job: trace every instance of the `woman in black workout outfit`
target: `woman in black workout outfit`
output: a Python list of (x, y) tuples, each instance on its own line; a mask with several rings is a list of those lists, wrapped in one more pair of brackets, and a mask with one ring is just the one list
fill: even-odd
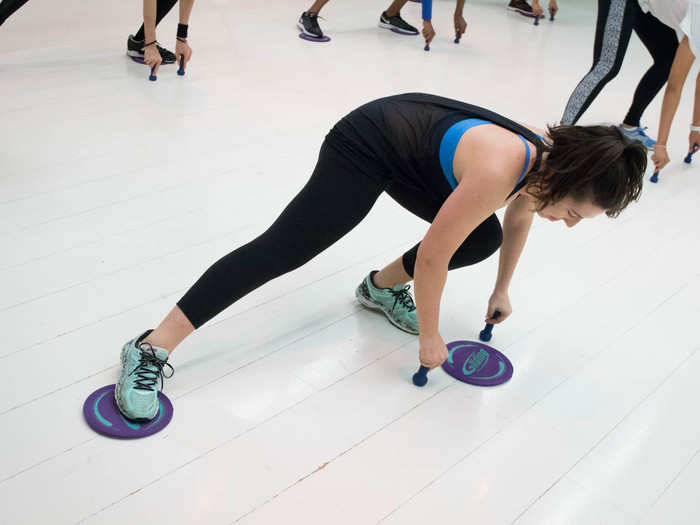
[[(122, 373), (115, 395), (123, 414), (136, 420), (155, 416), (155, 397), (169, 353), (189, 334), (243, 296), (274, 278), (301, 266), (347, 234), (366, 216), (381, 193), (386, 192), (407, 210), (432, 224), (421, 242), (380, 271), (368, 274), (355, 292), (361, 304), (382, 310), (397, 327), (420, 335), (420, 362), (431, 368), (442, 364), (448, 353), (438, 331), (439, 305), (448, 270), (464, 267), (486, 259), (502, 245), (497, 279), (486, 313), (491, 322), (501, 322), (512, 313), (507, 290), (535, 213), (552, 221), (562, 220), (569, 226), (602, 213), (615, 216), (639, 196), (646, 163), (646, 151), (638, 142), (627, 140), (615, 126), (555, 126), (543, 131), (519, 124), (490, 111), (461, 102), (425, 94), (407, 94), (377, 100), (355, 109), (332, 128), (321, 147), (318, 162), (309, 181), (266, 232), (220, 259), (204, 273), (157, 328), (131, 340), (122, 348)], [(493, 212), (507, 205), (503, 228)], [(404, 284), (414, 280), (415, 304)], [(503, 313), (497, 321), (491, 318), (496, 309)]]

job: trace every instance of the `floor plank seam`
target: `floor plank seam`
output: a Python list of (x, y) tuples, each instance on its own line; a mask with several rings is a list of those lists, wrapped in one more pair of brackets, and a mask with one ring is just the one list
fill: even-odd
[[(571, 465), (571, 467), (567, 470), (541, 494), (530, 503), (510, 524), (515, 525), (518, 520), (567, 476), (583, 461), (594, 451), (633, 414), (641, 407), (677, 373), (685, 363), (693, 358), (698, 353), (698, 349), (696, 348), (683, 358), (677, 366), (672, 369), (662, 380), (635, 405), (596, 442), (590, 449)], [(627, 515), (625, 510), (614, 506), (620, 511)]]
[(313, 392), (289, 406), (273, 414), (254, 425), (223, 441), (214, 447), (212, 447), (188, 461), (169, 471), (148, 483), (141, 486), (138, 490), (134, 491), (76, 522), (76, 524), (81, 523), (92, 517), (97, 515), (111, 507), (127, 499), (136, 493), (156, 483), (195, 462), (200, 460), (219, 449), (248, 434), (280, 416), (286, 412), (306, 402), (313, 397), (357, 374), (366, 368), (390, 356), (399, 351), (405, 346), (413, 341), (407, 343), (403, 343), (384, 355), (375, 359), (358, 369), (354, 372), (343, 377), (321, 389), (317, 390)]
[[(584, 369), (588, 364), (583, 364), (555, 385), (533, 403), (526, 408), (519, 414), (508, 421), (506, 425), (470, 451), (456, 462), (435, 477), (404, 501), (404, 502), (382, 518), (375, 524), (378, 525), (387, 519), (425, 490), (431, 486), (446, 474), (463, 462), (493, 439), (505, 431), (515, 423), (521, 419), (556, 390)], [(596, 358), (603, 353), (614, 344), (616, 340), (621, 338), (643, 322), (646, 317), (658, 309), (662, 305), (659, 305), (646, 315), (641, 320), (614, 339), (595, 354), (588, 361)], [(682, 288), (665, 300), (668, 301), (674, 295), (679, 294)]]
[(454, 386), (453, 384), (447, 384), (423, 400), (379, 428), (373, 431), (362, 439), (328, 460), (323, 464), (272, 496), (254, 508), (229, 523), (233, 525), (248, 516), (254, 513), (315, 474), (323, 470), (335, 461), (349, 452), (355, 449), (379, 433), (402, 419), (419, 407), (425, 404), (444, 391)]

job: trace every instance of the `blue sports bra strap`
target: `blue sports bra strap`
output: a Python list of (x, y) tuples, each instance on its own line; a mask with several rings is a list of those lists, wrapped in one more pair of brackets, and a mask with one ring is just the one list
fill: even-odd
[(520, 183), (524, 177), (526, 173), (529, 166), (530, 158), (531, 155), (529, 145), (525, 139), (522, 135), (517, 135), (523, 142), (525, 146), (526, 150), (526, 157), (523, 168), (519, 176), (514, 189), (517, 188)]

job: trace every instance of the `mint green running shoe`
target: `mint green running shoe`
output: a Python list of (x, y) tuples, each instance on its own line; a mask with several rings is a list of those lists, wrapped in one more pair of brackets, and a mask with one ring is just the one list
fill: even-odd
[[(127, 418), (137, 421), (147, 421), (153, 419), (157, 414), (159, 405), (158, 400), (158, 390), (162, 389), (163, 378), (171, 378), (175, 370), (167, 362), (169, 354), (166, 349), (151, 346), (149, 343), (142, 342), (153, 330), (148, 330), (140, 336), (126, 343), (122, 348), (121, 357), (122, 368), (120, 377), (115, 387), (115, 399), (120, 412)], [(165, 375), (162, 370), (166, 366), (170, 368), (170, 375)], [(160, 382), (159, 388), (155, 387)]]
[(360, 304), (368, 308), (382, 311), (393, 325), (409, 333), (417, 335), (419, 333), (416, 307), (410, 292), (410, 285), (398, 285), (393, 288), (379, 288), (374, 285), (372, 278), (378, 272), (373, 270), (356, 289), (356, 296)]

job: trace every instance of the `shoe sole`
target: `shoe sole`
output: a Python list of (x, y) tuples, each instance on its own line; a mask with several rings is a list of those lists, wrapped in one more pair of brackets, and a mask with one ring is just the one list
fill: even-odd
[(535, 18), (535, 15), (531, 12), (525, 11), (517, 8), (509, 7), (507, 9), (512, 12), (514, 12), (526, 17), (533, 18)]
[(419, 35), (418, 31), (415, 32), (407, 30), (404, 30), (392, 25), (387, 23), (379, 22), (378, 27), (390, 30), (396, 33), (408, 35)]
[[(127, 56), (131, 58), (134, 61), (140, 63), (145, 64), (144, 57), (143, 59), (143, 54), (137, 51), (127, 50)], [(175, 63), (175, 60), (169, 59), (163, 59), (161, 65), (170, 64)]]
[(311, 38), (317, 39), (321, 39), (325, 36), (323, 35), (319, 36), (311, 33), (306, 30), (302, 24), (298, 23), (297, 22), (296, 28), (303, 34)]
[(644, 141), (638, 138), (628, 136), (622, 129), (618, 128), (619, 129), (620, 129), (624, 136), (629, 140), (638, 142), (644, 146), (648, 151), (652, 152), (654, 151), (655, 143), (652, 145), (648, 145), (644, 143)]
[(403, 331), (409, 333), (413, 335), (417, 335), (420, 333), (417, 331), (412, 331), (398, 324), (381, 305), (379, 305), (367, 299), (360, 293), (357, 288), (355, 294), (356, 298), (361, 305), (369, 309), (381, 311), (386, 317), (390, 322), (394, 326)]

